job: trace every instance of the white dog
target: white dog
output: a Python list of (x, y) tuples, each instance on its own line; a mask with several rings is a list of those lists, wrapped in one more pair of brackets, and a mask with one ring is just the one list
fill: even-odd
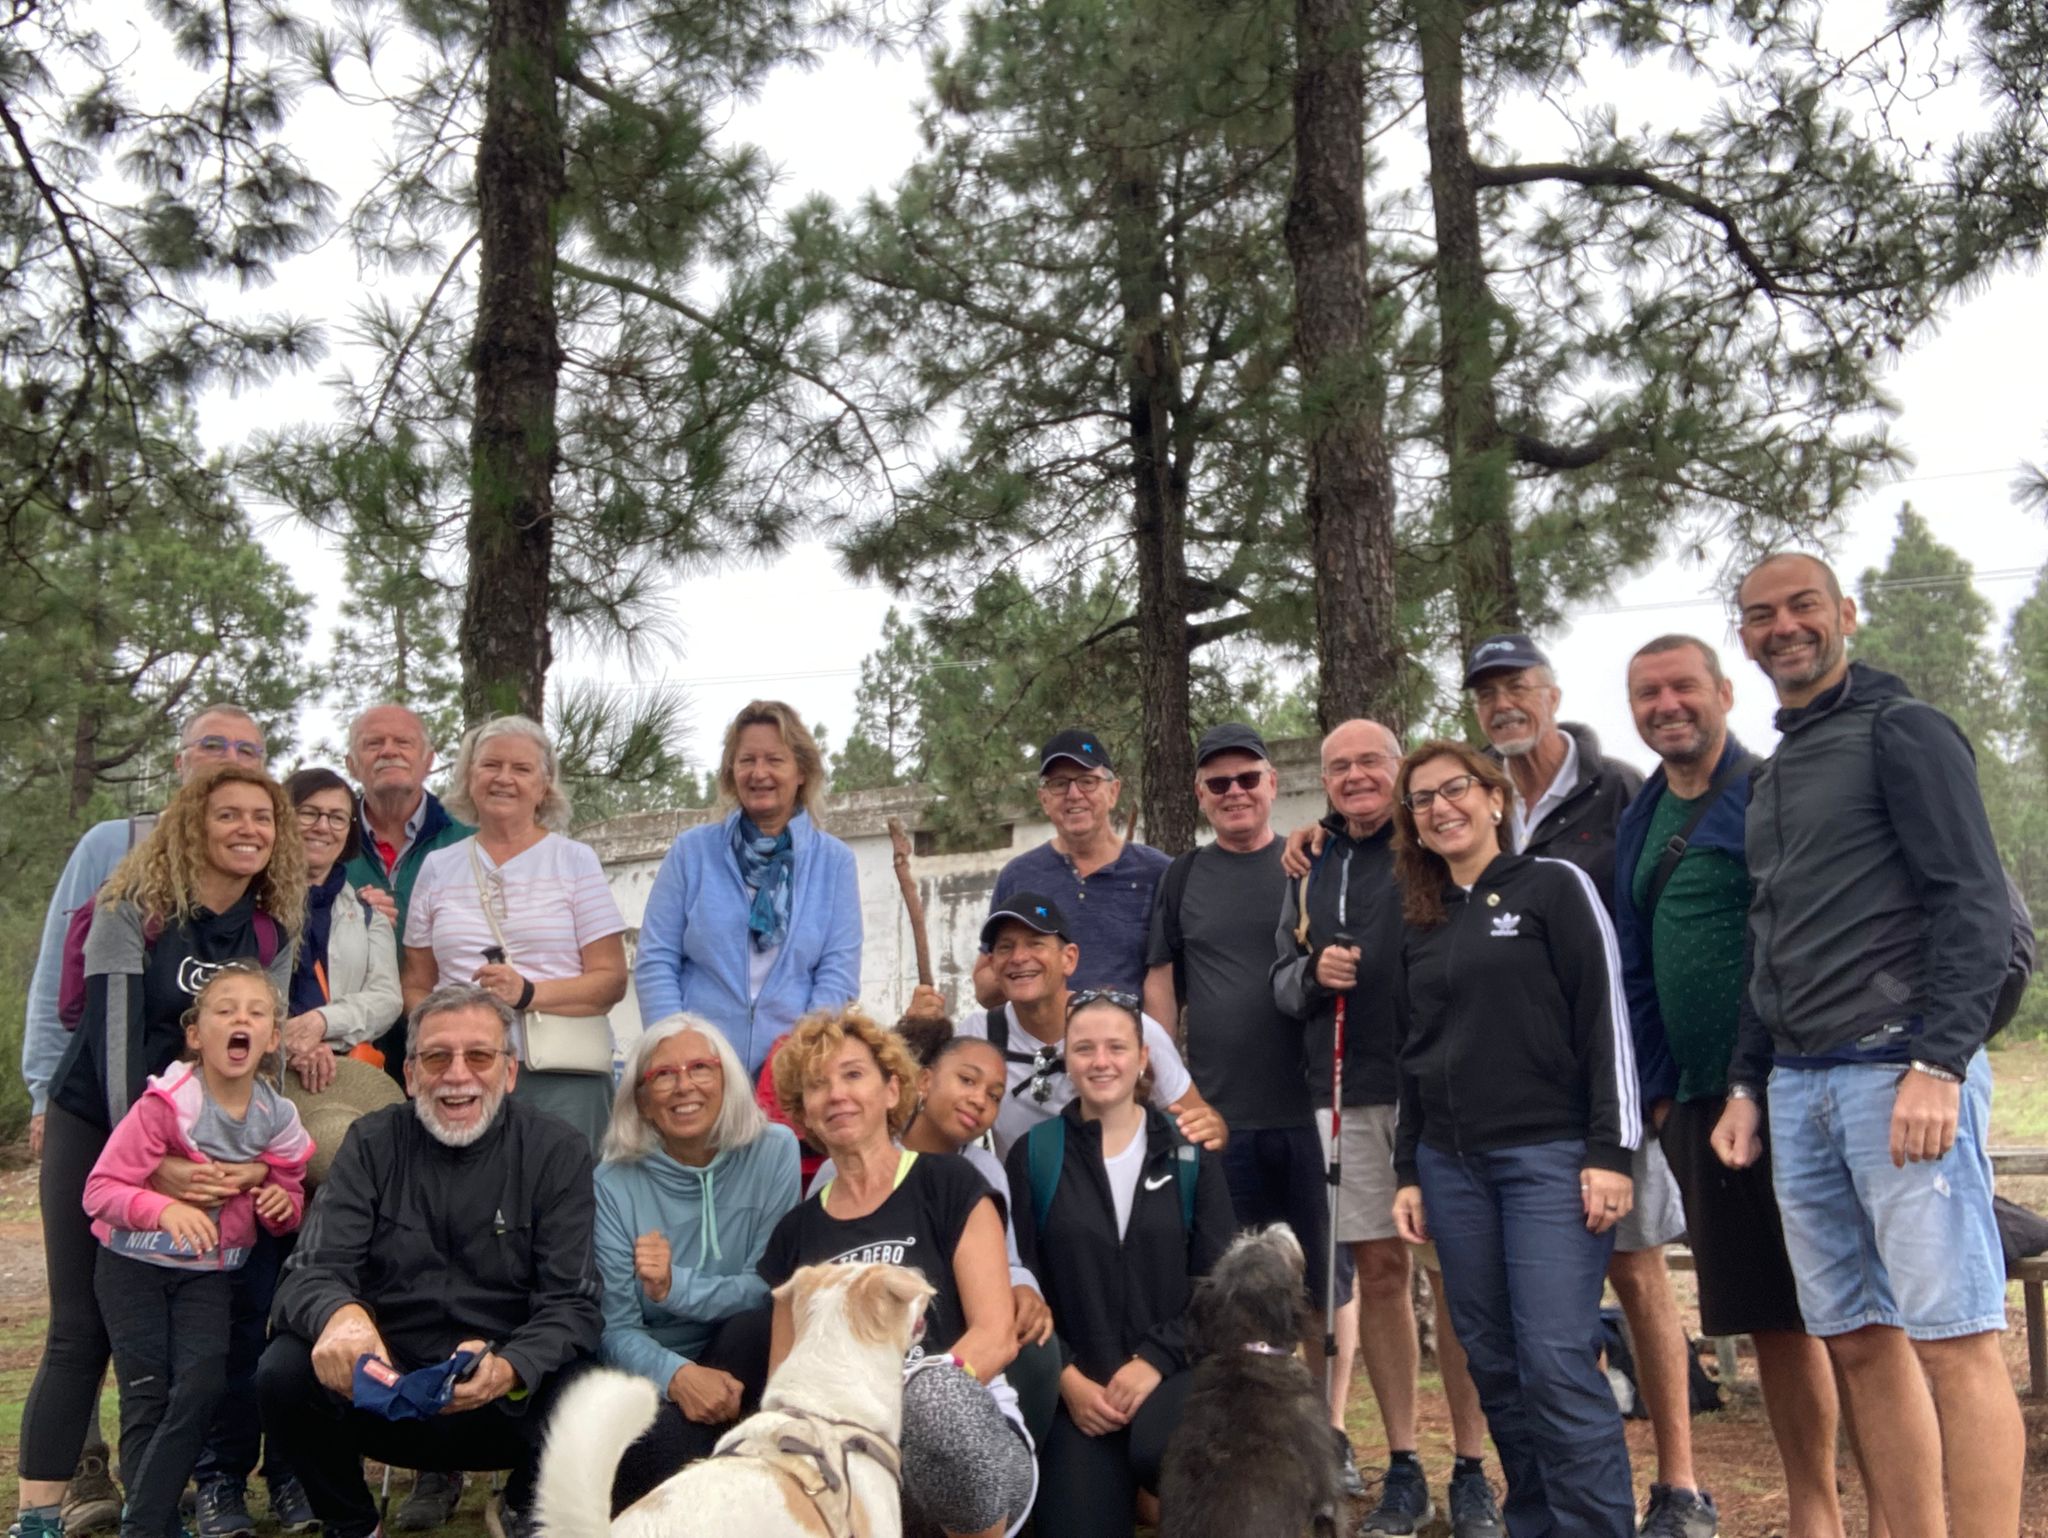
[(652, 1422), (659, 1406), (654, 1386), (643, 1377), (608, 1371), (590, 1372), (570, 1387), (556, 1409), (536, 1483), (536, 1519), (544, 1538), (786, 1538), (898, 1538), (902, 1530), (899, 1487), (902, 1365), (933, 1289), (913, 1271), (891, 1265), (827, 1266), (800, 1269), (774, 1296), (789, 1303), (795, 1337), (788, 1356), (767, 1382), (760, 1410), (722, 1438), (714, 1455), (678, 1472), (610, 1521), (610, 1490), (622, 1453)]

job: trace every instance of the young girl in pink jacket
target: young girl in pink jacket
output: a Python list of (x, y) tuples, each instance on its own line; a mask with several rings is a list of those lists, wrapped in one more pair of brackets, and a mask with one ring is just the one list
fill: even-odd
[[(148, 1088), (114, 1130), (85, 1185), (84, 1205), (102, 1245), (93, 1282), (113, 1352), (121, 1405), (120, 1461), (128, 1496), (121, 1523), (122, 1538), (178, 1538), (182, 1531), (178, 1505), (224, 1388), (232, 1272), (242, 1264), (261, 1224), (275, 1235), (292, 1231), (302, 1219), (305, 1172), (314, 1147), (292, 1106), (264, 1071), (278, 1049), (283, 1000), (258, 966), (231, 961), (201, 986), (185, 1019), (188, 1057), (148, 1081)], [(218, 1167), (217, 1187), (234, 1193), (206, 1207), (173, 1199), (149, 1186), (163, 1160), (172, 1157)]]

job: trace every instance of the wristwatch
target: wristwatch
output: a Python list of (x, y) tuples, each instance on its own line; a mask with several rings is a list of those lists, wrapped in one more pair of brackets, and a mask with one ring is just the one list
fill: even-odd
[(1964, 1075), (1944, 1066), (1922, 1059), (1910, 1060), (1909, 1068), (1945, 1084), (1960, 1085), (1964, 1080)]
[(1731, 1100), (1745, 1100), (1753, 1102), (1760, 1102), (1760, 1097), (1756, 1086), (1746, 1083), (1731, 1083), (1728, 1087), (1727, 1098)]

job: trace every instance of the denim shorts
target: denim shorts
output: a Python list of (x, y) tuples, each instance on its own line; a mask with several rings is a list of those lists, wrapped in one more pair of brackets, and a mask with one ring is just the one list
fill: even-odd
[(1901, 1328), (1913, 1339), (1936, 1340), (2004, 1330), (2006, 1323), (2003, 1260), (1992, 1207), (1992, 1173), (1987, 1152), (1991, 1075), (1985, 1053), (1977, 1052), (1961, 1089), (1956, 1143), (1942, 1159), (1893, 1168), (1889, 1151), (1891, 1118), (1901, 1067), (1863, 1064), (1774, 1071), (1768, 1089), (1775, 1188), (1802, 1312), (1812, 1335), (1829, 1337), (1874, 1324)]

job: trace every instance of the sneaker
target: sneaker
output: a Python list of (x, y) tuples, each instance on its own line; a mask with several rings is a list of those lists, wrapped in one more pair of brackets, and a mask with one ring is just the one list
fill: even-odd
[(1452, 1538), (1502, 1538), (1505, 1529), (1492, 1486), (1482, 1470), (1474, 1469), (1453, 1474), (1447, 1493)]
[(530, 1512), (517, 1510), (510, 1506), (503, 1492), (492, 1495), (484, 1511), (485, 1526), (491, 1538), (538, 1538), (538, 1529)]
[[(65, 1538), (61, 1518), (53, 1521), (38, 1511), (21, 1511), (9, 1527), (7, 1538)], [(119, 1518), (119, 1511), (117, 1506), (116, 1523)]]
[(245, 1483), (241, 1480), (222, 1477), (205, 1480), (199, 1485), (195, 1525), (199, 1538), (225, 1538), (254, 1533), (256, 1524), (247, 1506)]
[(122, 1504), (121, 1494), (109, 1474), (108, 1451), (104, 1443), (96, 1441), (84, 1449), (61, 1502), (61, 1530), (65, 1538), (80, 1538), (84, 1534), (119, 1528)]
[(399, 1508), (394, 1521), (397, 1528), (408, 1531), (423, 1531), (439, 1527), (449, 1520), (461, 1500), (464, 1483), (463, 1474), (421, 1470), (417, 1473), (411, 1492)]
[(1332, 1428), (1340, 1459), (1340, 1486), (1343, 1496), (1349, 1499), (1361, 1499), (1368, 1493), (1365, 1481), (1357, 1465), (1354, 1450), (1347, 1435), (1341, 1430)]
[(1710, 1496), (1705, 1491), (1693, 1492), (1653, 1483), (1650, 1488), (1650, 1500), (1639, 1529), (1641, 1538), (1715, 1538), (1718, 1531), (1718, 1512)]
[(1359, 1529), (1363, 1534), (1413, 1535), (1436, 1515), (1421, 1465), (1417, 1462), (1390, 1463), (1382, 1479), (1380, 1500)]
[(270, 1514), (283, 1532), (301, 1534), (317, 1530), (321, 1524), (300, 1481), (295, 1476), (287, 1475), (281, 1478), (267, 1480)]

